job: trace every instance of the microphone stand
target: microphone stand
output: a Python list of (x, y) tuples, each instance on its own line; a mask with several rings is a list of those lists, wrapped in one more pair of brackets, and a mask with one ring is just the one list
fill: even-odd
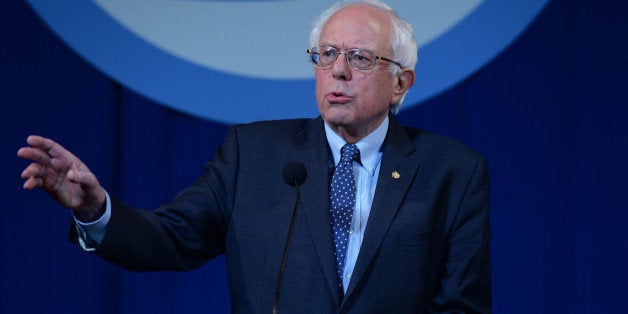
[(282, 262), (280, 268), (276, 289), (273, 307), (273, 314), (277, 314), (279, 298), (280, 294), (284, 270), (287, 259), (288, 252), (296, 219), (298, 206), (300, 202), (300, 186), (297, 178), (295, 178), (294, 183), (296, 190), (296, 199), (287, 238), (284, 249), (283, 254)]

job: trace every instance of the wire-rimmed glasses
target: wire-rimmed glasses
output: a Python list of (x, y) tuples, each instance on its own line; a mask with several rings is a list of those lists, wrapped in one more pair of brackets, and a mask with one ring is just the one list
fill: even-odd
[(307, 50), (307, 53), (310, 54), (310, 61), (314, 64), (326, 68), (330, 68), (335, 62), (340, 54), (344, 54), (349, 64), (353, 69), (360, 70), (369, 70), (374, 68), (378, 60), (382, 60), (396, 65), (402, 68), (400, 63), (391, 59), (375, 55), (372, 51), (354, 48), (355, 49), (341, 50), (331, 46), (318, 46)]

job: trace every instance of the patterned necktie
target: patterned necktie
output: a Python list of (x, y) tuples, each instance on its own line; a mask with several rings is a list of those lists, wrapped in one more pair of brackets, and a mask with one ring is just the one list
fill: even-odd
[(332, 177), (330, 196), (332, 224), (334, 232), (334, 236), (336, 252), (336, 262), (339, 280), (339, 284), (342, 288), (343, 274), (349, 231), (351, 224), (355, 202), (356, 192), (355, 182), (353, 172), (353, 160), (359, 161), (359, 148), (354, 144), (345, 144), (341, 150), (341, 157)]

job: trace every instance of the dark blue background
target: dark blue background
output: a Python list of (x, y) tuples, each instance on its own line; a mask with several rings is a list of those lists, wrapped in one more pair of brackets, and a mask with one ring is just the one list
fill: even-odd
[[(627, 195), (628, 161), (628, 59), (628, 5), (621, 1), (601, 3), (591, 0), (552, 1), (524, 33), (495, 60), (452, 89), (398, 115), (401, 122), (457, 138), (487, 156), (492, 180), (492, 203), (494, 308), (496, 313), (628, 313), (628, 208)], [(224, 262), (222, 257), (190, 273), (130, 273), (79, 250), (66, 240), (70, 214), (41, 191), (22, 191), (20, 173), (28, 163), (15, 157), (29, 133), (52, 137), (82, 158), (110, 192), (138, 207), (152, 208), (165, 201), (201, 173), (204, 161), (212, 157), (228, 126), (191, 117), (159, 106), (102, 75), (68, 48), (20, 1), (9, 1), (0, 12), (0, 150), (0, 312), (83, 313), (228, 313), (229, 305)], [(316, 106), (310, 95), (303, 99), (286, 101), (295, 106)]]

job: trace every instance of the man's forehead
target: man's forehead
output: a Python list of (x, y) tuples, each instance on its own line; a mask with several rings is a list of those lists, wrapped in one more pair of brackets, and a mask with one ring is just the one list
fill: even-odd
[(367, 5), (362, 4), (358, 5), (351, 5), (343, 8), (332, 14), (326, 24), (333, 22), (343, 22), (346, 24), (354, 24), (358, 25), (367, 24), (373, 25), (380, 24), (383, 26), (390, 23), (390, 19), (388, 15), (380, 9)]
[(354, 5), (344, 8), (333, 14), (322, 29), (319, 45), (333, 45), (340, 46), (344, 45), (351, 46), (343, 48), (375, 48), (374, 45), (378, 46), (387, 42), (392, 29), (389, 18), (385, 13), (378, 9), (370, 6), (362, 5)]

